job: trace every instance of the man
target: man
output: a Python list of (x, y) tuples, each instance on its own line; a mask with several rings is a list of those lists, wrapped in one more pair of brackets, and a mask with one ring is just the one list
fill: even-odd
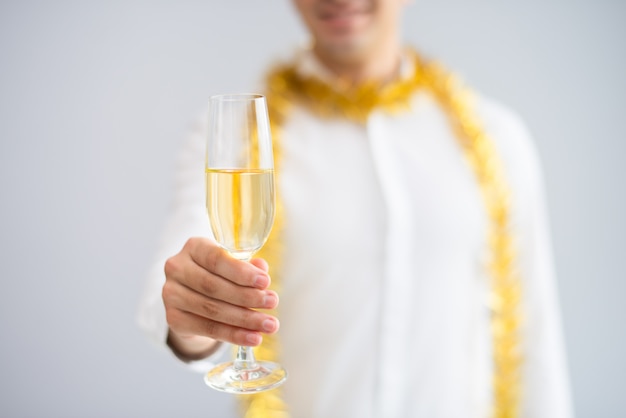
[[(266, 245), (271, 262), (258, 258), (248, 264), (231, 258), (208, 237), (207, 222), (202, 193), (203, 128), (193, 137), (185, 155), (178, 205), (167, 236), (181, 248), (166, 250), (165, 283), (157, 275), (147, 292), (141, 322), (187, 363), (209, 358), (224, 342), (258, 347), (264, 339), (278, 339), (281, 349), (268, 348), (291, 373), (283, 388), (258, 402), (248, 402), (248, 416), (275, 416), (286, 409), (292, 417), (487, 417), (492, 416), (567, 417), (571, 414), (538, 163), (526, 131), (515, 115), (497, 104), (479, 97), (472, 106), (444, 72), (402, 46), (398, 27), (404, 0), (295, 0), (296, 6), (313, 39), (312, 48), (297, 55), (292, 63), (269, 74), (267, 92), (277, 149), (277, 186), (281, 208), (280, 225)], [(269, 286), (280, 280), (281, 303), (277, 315), (257, 310), (278, 308), (278, 293)]]

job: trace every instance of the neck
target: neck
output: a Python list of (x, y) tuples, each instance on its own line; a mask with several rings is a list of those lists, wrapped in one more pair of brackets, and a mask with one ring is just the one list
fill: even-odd
[(336, 76), (340, 83), (349, 87), (369, 82), (374, 82), (382, 84), (388, 83), (397, 77), (399, 71), (401, 58), (401, 43), (395, 42), (385, 43), (376, 48), (361, 54), (356, 53), (352, 54), (326, 50), (315, 43), (313, 48), (313, 52), (322, 64)]

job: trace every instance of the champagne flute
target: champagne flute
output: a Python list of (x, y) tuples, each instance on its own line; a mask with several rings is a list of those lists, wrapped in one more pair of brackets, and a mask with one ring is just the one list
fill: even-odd
[[(206, 206), (213, 234), (218, 244), (239, 260), (248, 261), (263, 245), (268, 237), (273, 223), (275, 206), (272, 144), (265, 96), (253, 94), (215, 95), (209, 100), (209, 127), (206, 154)], [(205, 383), (212, 388), (225, 392), (241, 394), (258, 392), (274, 388), (282, 384), (287, 378), (286, 370), (279, 364), (265, 361), (256, 361), (251, 347), (239, 346), (234, 361), (218, 365), (205, 375)]]

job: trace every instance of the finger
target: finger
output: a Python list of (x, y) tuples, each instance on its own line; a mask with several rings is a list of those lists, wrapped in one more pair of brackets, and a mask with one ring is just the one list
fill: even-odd
[(241, 328), (231, 326), (204, 318), (195, 314), (177, 309), (166, 309), (166, 316), (169, 327), (175, 332), (184, 335), (197, 335), (210, 337), (216, 340), (243, 346), (256, 346), (261, 343), (262, 337), (260, 333)]
[(267, 262), (264, 259), (260, 258), (255, 258), (250, 260), (250, 263), (259, 268), (265, 272), (269, 272), (269, 266)]
[(221, 300), (230, 304), (248, 308), (253, 308), (274, 309), (278, 304), (278, 295), (273, 290), (262, 290), (245, 286), (241, 286), (214, 274), (193, 263), (188, 263), (185, 267), (184, 275), (185, 277), (183, 284), (189, 288), (203, 295), (213, 299)]
[(216, 244), (207, 239), (201, 238), (193, 238), (188, 240), (186, 246), (193, 261), (205, 269), (226, 279), (241, 286), (253, 287), (264, 289), (269, 285), (270, 281), (269, 275), (266, 272), (252, 264), (234, 258)]
[(243, 328), (252, 331), (262, 332), (271, 334), (276, 332), (279, 327), (278, 320), (273, 316), (254, 310), (232, 305), (224, 302), (206, 297), (194, 291), (179, 285), (174, 284), (174, 291), (164, 291), (164, 299), (166, 306), (188, 312), (207, 319), (239, 328)]

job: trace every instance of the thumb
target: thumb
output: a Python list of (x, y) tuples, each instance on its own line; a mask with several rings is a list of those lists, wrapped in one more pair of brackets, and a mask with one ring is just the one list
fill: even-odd
[(250, 260), (250, 263), (256, 267), (259, 268), (265, 272), (269, 272), (269, 266), (267, 262), (264, 259), (260, 258), (255, 258)]

